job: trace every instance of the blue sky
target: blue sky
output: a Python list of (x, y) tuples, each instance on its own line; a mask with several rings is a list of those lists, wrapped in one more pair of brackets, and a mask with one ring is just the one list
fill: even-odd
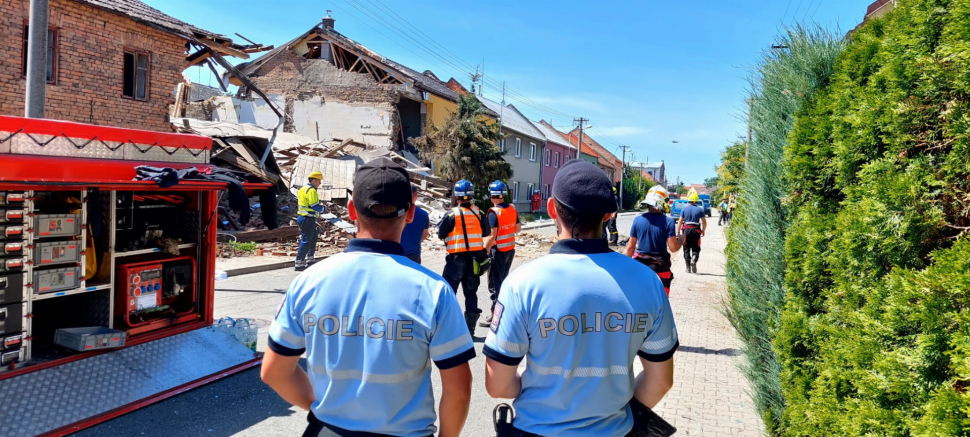
[[(621, 144), (631, 146), (638, 161), (665, 161), (668, 174), (696, 184), (713, 175), (720, 151), (746, 132), (743, 117), (748, 71), (785, 25), (805, 21), (844, 32), (859, 23), (870, 0), (670, 0), (581, 2), (573, 1), (342, 0), (304, 1), (278, 0), (271, 2), (245, 1), (145, 0), (152, 6), (202, 28), (235, 38), (235, 31), (259, 43), (280, 45), (312, 27), (331, 9), (338, 31), (389, 58), (420, 71), (430, 69), (446, 81), (450, 76), (469, 86), (468, 71), (481, 64), (486, 78), (485, 96), (500, 101), (502, 81), (516, 96), (505, 99), (534, 120), (547, 119), (562, 130), (572, 129), (572, 117), (584, 116), (591, 120), (593, 138), (612, 150)], [(192, 80), (210, 81), (208, 71), (189, 70)]]

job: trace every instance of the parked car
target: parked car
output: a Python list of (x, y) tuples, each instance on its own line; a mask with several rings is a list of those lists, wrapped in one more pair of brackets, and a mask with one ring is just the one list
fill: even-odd
[(702, 201), (704, 210), (707, 217), (712, 217), (711, 202), (711, 196), (708, 194), (700, 194), (699, 197)]
[(680, 218), (681, 212), (683, 208), (690, 203), (686, 200), (674, 200), (671, 204), (671, 218), (675, 219)]

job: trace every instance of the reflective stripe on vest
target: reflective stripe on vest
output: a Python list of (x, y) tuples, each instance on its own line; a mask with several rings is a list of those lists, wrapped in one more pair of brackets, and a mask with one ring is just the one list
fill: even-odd
[[(474, 206), (470, 209), (459, 206), (453, 209), (455, 216), (455, 226), (445, 239), (446, 251), (453, 254), (480, 250), (484, 250), (484, 243), (478, 208)], [(462, 228), (462, 218), (464, 218), (465, 229)], [(465, 233), (469, 237), (466, 246)]]
[(495, 245), (498, 251), (505, 252), (512, 251), (515, 247), (515, 231), (517, 220), (517, 211), (513, 204), (506, 208), (494, 207), (490, 210), (495, 213), (497, 218), (498, 227), (496, 236)]
[(317, 212), (311, 208), (319, 203), (318, 191), (311, 185), (305, 185), (298, 191), (298, 215), (303, 216), (316, 217)]

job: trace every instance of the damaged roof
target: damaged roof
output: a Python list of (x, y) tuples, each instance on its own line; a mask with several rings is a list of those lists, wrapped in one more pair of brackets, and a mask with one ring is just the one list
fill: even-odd
[(201, 36), (229, 41), (231, 40), (222, 35), (199, 28), (170, 16), (138, 0), (74, 0), (81, 3), (103, 10), (128, 17), (137, 22), (148, 24), (154, 27), (185, 35)]
[(405, 81), (419, 89), (426, 91), (451, 101), (458, 102), (459, 94), (447, 86), (447, 84), (438, 79), (429, 71), (425, 74), (390, 59), (376, 52), (331, 28), (325, 28), (318, 24), (306, 32), (260, 57), (252, 61), (237, 66), (243, 74), (249, 75), (256, 71), (260, 66), (280, 53), (284, 50), (289, 50), (296, 43), (315, 33), (367, 55), (375, 60), (384, 64), (389, 68), (398, 72), (404, 77)]
[(500, 115), (502, 127), (536, 139), (545, 140), (546, 137), (523, 115), (511, 104), (504, 107), (499, 103), (480, 96), (476, 96), (486, 108)]

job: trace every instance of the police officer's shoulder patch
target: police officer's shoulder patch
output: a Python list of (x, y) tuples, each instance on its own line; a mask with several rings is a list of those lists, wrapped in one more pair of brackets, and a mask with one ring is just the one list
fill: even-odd
[(501, 302), (496, 302), (495, 307), (493, 311), (492, 320), (490, 325), (490, 329), (493, 333), (497, 333), (503, 311), (504, 311), (504, 306)]

